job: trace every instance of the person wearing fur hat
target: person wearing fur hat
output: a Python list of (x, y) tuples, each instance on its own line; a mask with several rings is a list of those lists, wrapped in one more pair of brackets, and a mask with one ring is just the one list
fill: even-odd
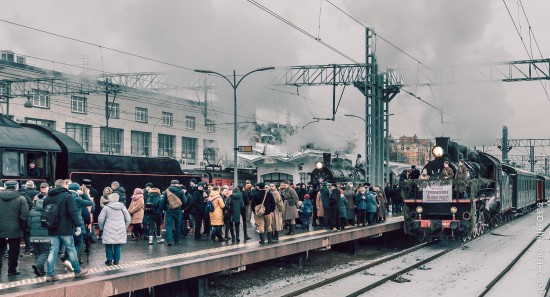
[(281, 196), (274, 183), (270, 183), (270, 191), (274, 198), (276, 206), (273, 213), (272, 228), (272, 241), (277, 242), (279, 239), (279, 232), (283, 230), (284, 225), (283, 214), (285, 210), (284, 202)]
[(98, 218), (98, 224), (100, 229), (103, 230), (103, 238), (102, 242), (105, 246), (106, 260), (105, 264), (108, 266), (113, 265), (118, 265), (121, 258), (121, 245), (127, 243), (127, 238), (126, 231), (131, 221), (130, 215), (124, 204), (119, 201), (120, 197), (117, 193), (113, 193), (108, 196), (109, 202), (102, 210)]
[(214, 211), (209, 213), (210, 217), (210, 222), (212, 227), (211, 236), (211, 240), (214, 241), (218, 238), (218, 241), (225, 241), (224, 236), (223, 238), (221, 229), (224, 224), (223, 217), (223, 208), (225, 208), (225, 204), (222, 197), (220, 193), (220, 188), (217, 186), (215, 186), (210, 193), (208, 200), (214, 205)]
[(154, 236), (156, 236), (158, 245), (164, 242), (164, 239), (162, 239), (161, 231), (161, 227), (163, 212), (161, 193), (160, 189), (154, 187), (149, 190), (147, 202), (146, 200), (145, 205), (145, 215), (147, 218), (146, 223), (147, 221), (148, 225), (145, 229), (148, 230), (148, 235), (149, 245), (153, 245)]
[(134, 192), (132, 196), (132, 200), (128, 209), (132, 219), (131, 221), (132, 227), (132, 241), (139, 241), (144, 233), (142, 226), (144, 215), (144, 201), (143, 190), (139, 188), (135, 188)]

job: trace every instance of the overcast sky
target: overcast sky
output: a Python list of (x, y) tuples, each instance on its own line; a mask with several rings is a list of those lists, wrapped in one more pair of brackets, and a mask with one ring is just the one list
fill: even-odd
[[(234, 69), (241, 74), (258, 67), (342, 63), (351, 62), (244, 0), (220, 1), (32, 1), (2, 1), (1, 19), (168, 62), (193, 69), (209, 69), (229, 74)], [(453, 116), (445, 116), (442, 123), (438, 112), (403, 92), (394, 98), (390, 105), (391, 118), (390, 131), (393, 136), (416, 134), (424, 139), (444, 135), (462, 139), (463, 144), (476, 145), (491, 143), (500, 136), (502, 125), (508, 125), (511, 138), (548, 138), (550, 103), (539, 82), (487, 83), (428, 88), (416, 86), (419, 66), (416, 62), (378, 38), (375, 51), (382, 71), (388, 67), (403, 69), (408, 89)], [(356, 1), (330, 0), (368, 27), (374, 27), (376, 32), (428, 66), (454, 65), (528, 59), (503, 2), (471, 0), (458, 1), (442, 0), (372, 0)], [(28, 55), (74, 64), (82, 64), (80, 55), (85, 55), (88, 67), (108, 72), (167, 71), (175, 73), (181, 82), (191, 86), (200, 76), (192, 72), (60, 38), (0, 22), (1, 48)], [(288, 110), (292, 124), (301, 127), (316, 117), (331, 117), (331, 87), (303, 87), (299, 89), (300, 97), (269, 90), (265, 86), (296, 93), (296, 88), (277, 85), (282, 69), (269, 73), (259, 73), (246, 79), (249, 83), (239, 87), (239, 112), (249, 116), (258, 108), (265, 110), (257, 117), (285, 122)], [(279, 0), (258, 2), (356, 60), (364, 63), (365, 47), (364, 28), (339, 11), (325, 0)], [(341, 116), (348, 113), (364, 116), (364, 99), (358, 90), (348, 87), (345, 91), (336, 121), (312, 124), (298, 131), (299, 139), (293, 143), (317, 138), (324, 145), (336, 147), (346, 139), (357, 139), (361, 151), (364, 143), (364, 128), (362, 120)], [(524, 0), (523, 4), (544, 57), (550, 57), (550, 41), (548, 37), (550, 0)], [(232, 92), (224, 80), (215, 79), (214, 109), (222, 110), (232, 106)], [(530, 46), (528, 26), (518, 1), (506, 0), (515, 22), (520, 26), (526, 45)], [(66, 70), (61, 65), (28, 59), (32, 63), (59, 70)], [(533, 42), (534, 58), (541, 57)], [(195, 100), (196, 94), (184, 94)]]

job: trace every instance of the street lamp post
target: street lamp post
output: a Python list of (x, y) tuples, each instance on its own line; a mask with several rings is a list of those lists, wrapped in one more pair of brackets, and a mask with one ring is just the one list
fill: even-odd
[(244, 75), (237, 81), (236, 77), (237, 77), (235, 70), (233, 70), (233, 82), (227, 77), (220, 73), (208, 70), (195, 69), (194, 71), (200, 73), (217, 75), (225, 79), (232, 87), (234, 91), (234, 152), (234, 160), (233, 164), (234, 168), (234, 181), (233, 185), (234, 187), (238, 185), (238, 171), (237, 167), (238, 159), (237, 154), (238, 150), (237, 131), (237, 88), (245, 77), (255, 72), (257, 72), (276, 69), (273, 67), (263, 67), (265, 68), (260, 68), (249, 72)]

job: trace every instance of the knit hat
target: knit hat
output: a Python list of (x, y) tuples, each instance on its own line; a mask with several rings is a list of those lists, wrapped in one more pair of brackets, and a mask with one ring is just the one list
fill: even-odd
[(91, 180), (89, 179), (83, 179), (82, 184), (84, 185), (88, 185), (88, 186), (92, 184)]
[(143, 194), (143, 190), (140, 188), (136, 188), (134, 191), (134, 195), (141, 194)]
[(80, 187), (78, 183), (73, 183), (75, 182), (71, 183), (70, 183), (68, 187), (69, 191), (70, 190), (76, 191), (80, 189)]
[(265, 183), (264, 182), (260, 182), (255, 185), (260, 189), (264, 189), (265, 187)]
[(109, 202), (119, 202), (120, 197), (118, 193), (111, 193), (113, 194), (109, 194), (108, 197)]
[(171, 185), (175, 185), (179, 184), (179, 181), (177, 180), (172, 180), (171, 183)]
[(310, 199), (310, 195), (309, 194), (305, 194), (304, 197), (304, 199)]
[(197, 182), (198, 181), (194, 178), (192, 178), (191, 177), (190, 182), (196, 184)]
[(145, 184), (145, 188), (149, 187), (152, 188), (153, 187), (153, 183), (149, 183), (151, 182)]
[(32, 180), (28, 180), (25, 184), (25, 188), (35, 188), (35, 185), (33, 181)]

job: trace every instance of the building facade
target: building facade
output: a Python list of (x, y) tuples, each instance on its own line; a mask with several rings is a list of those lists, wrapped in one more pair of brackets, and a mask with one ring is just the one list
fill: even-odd
[[(76, 77), (24, 64), (26, 60), (19, 60), (3, 51), (0, 70), (0, 97), (2, 101), (2, 113), (7, 114), (17, 122), (39, 124), (67, 134), (80, 143), (87, 152), (93, 153), (144, 156), (165, 156), (177, 159), (185, 170), (202, 167), (206, 158), (212, 163), (216, 163), (219, 156), (218, 140), (229, 132), (226, 127), (217, 127), (214, 118), (205, 118), (204, 105), (196, 101), (165, 95), (150, 91), (125, 87), (120, 92), (74, 93), (61, 94), (57, 91), (54, 95), (38, 83), (28, 83), (26, 98), (16, 95), (15, 83), (9, 83), (15, 80), (36, 80), (45, 77), (63, 77), (72, 80), (79, 81)], [(101, 80), (95, 81), (101, 89)]]

